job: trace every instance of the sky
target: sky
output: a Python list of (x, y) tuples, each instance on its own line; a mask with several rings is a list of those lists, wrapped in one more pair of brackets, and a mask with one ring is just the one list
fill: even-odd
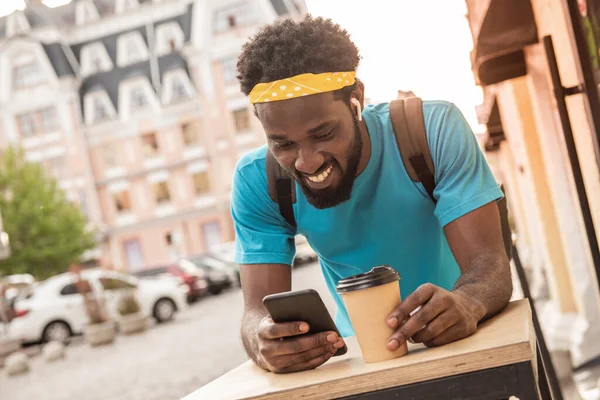
[[(446, 100), (455, 103), (461, 110), (476, 133), (482, 133), (485, 127), (478, 125), (474, 107), (482, 102), (482, 91), (475, 84), (471, 69), (469, 53), (473, 45), (465, 14), (466, 14), (465, 0), (306, 0), (309, 13), (330, 18), (347, 30), (360, 51), (362, 58), (357, 75), (364, 83), (366, 96), (378, 102), (388, 101), (395, 98), (397, 90), (411, 90), (419, 97), (429, 100)], [(24, 0), (0, 0), (0, 15), (10, 14), (15, 8), (23, 8)], [(52, 7), (67, 3), (71, 0), (44, 0), (45, 4)]]
[[(24, 0), (0, 0), (0, 16), (7, 15), (11, 13), (16, 9), (24, 9)], [(72, 0), (44, 0), (43, 3), (50, 7), (55, 7), (69, 3)]]
[(470, 62), (470, 53), (473, 43), (466, 17), (465, 0), (371, 0), (367, 1), (349, 0), (305, 0), (311, 14), (330, 18), (349, 32), (362, 57), (357, 75), (365, 84), (365, 95), (379, 103), (394, 99), (398, 90), (412, 91), (422, 99), (451, 101), (459, 107), (476, 133), (482, 133), (484, 128), (478, 124), (474, 107), (483, 101), (481, 89), (475, 85)]

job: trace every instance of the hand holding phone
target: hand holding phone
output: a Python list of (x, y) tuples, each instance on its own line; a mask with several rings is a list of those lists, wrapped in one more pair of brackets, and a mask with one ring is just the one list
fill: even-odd
[(344, 354), (347, 350), (345, 344), (317, 292), (313, 290), (304, 291), (287, 292), (270, 295), (264, 298), (263, 303), (270, 315), (264, 318), (259, 325), (258, 332), (259, 355), (267, 370), (278, 373), (287, 373), (317, 368), (333, 356)]

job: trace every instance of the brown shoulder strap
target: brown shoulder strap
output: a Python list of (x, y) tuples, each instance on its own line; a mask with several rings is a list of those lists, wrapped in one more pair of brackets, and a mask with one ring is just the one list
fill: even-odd
[(296, 202), (295, 189), (295, 182), (279, 164), (267, 147), (266, 154), (266, 169), (269, 195), (274, 202), (278, 204), (281, 215), (285, 218), (288, 223), (295, 227), (296, 223), (292, 205)]
[(435, 182), (435, 169), (428, 145), (427, 137), (422, 110), (422, 102), (420, 98), (416, 97), (409, 97), (407, 98), (394, 100), (390, 102), (390, 117), (403, 163), (410, 178), (415, 182), (421, 182), (434, 202), (436, 201), (434, 196)]

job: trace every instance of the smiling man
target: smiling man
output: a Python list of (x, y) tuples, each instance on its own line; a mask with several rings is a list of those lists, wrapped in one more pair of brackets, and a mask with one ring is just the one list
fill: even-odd
[[(294, 257), (294, 235), (303, 234), (317, 253), (326, 282), (337, 305), (336, 323), (343, 337), (352, 335), (353, 331), (344, 305), (334, 288), (340, 279), (370, 270), (374, 265), (389, 264), (401, 274), (401, 289), (404, 299), (385, 321), (394, 331), (386, 344), (391, 351), (410, 339), (428, 346), (441, 345), (464, 338), (476, 331), (478, 323), (503, 309), (511, 296), (512, 286), (508, 259), (504, 250), (497, 201), (502, 195), (468, 125), (460, 112), (453, 104), (442, 101), (423, 101), (422, 108), (427, 140), (435, 169), (435, 189), (432, 200), (423, 186), (411, 180), (403, 164), (390, 119), (389, 103), (364, 108), (364, 84), (355, 77), (360, 57), (347, 32), (329, 20), (307, 16), (302, 21), (281, 20), (260, 30), (244, 47), (238, 61), (238, 75), (242, 91), (247, 94), (266, 133), (268, 144), (242, 157), (236, 167), (233, 183), (231, 209), (236, 231), (236, 258), (240, 265), (245, 308), (242, 324), (242, 339), (249, 356), (262, 368), (276, 372), (291, 372), (314, 368), (328, 360), (344, 342), (332, 332), (304, 335), (309, 327), (301, 321), (283, 324), (274, 323), (262, 305), (263, 296), (291, 290), (291, 264)], [(291, 177), (296, 188), (291, 221), (269, 194), (267, 167), (269, 159), (273, 160)]]

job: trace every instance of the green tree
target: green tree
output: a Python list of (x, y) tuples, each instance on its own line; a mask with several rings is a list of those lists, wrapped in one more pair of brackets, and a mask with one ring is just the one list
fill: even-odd
[(0, 209), (4, 222), (4, 229), (9, 235), (11, 243), (11, 255), (8, 259), (0, 261), (0, 275), (19, 273), (29, 273), (39, 279), (44, 279), (55, 274), (65, 272), (70, 262), (78, 260), (86, 250), (94, 248), (96, 244), (95, 232), (86, 229), (87, 221), (76, 206), (68, 201), (55, 180), (45, 173), (41, 165), (27, 162), (21, 149), (10, 148), (0, 154)]

